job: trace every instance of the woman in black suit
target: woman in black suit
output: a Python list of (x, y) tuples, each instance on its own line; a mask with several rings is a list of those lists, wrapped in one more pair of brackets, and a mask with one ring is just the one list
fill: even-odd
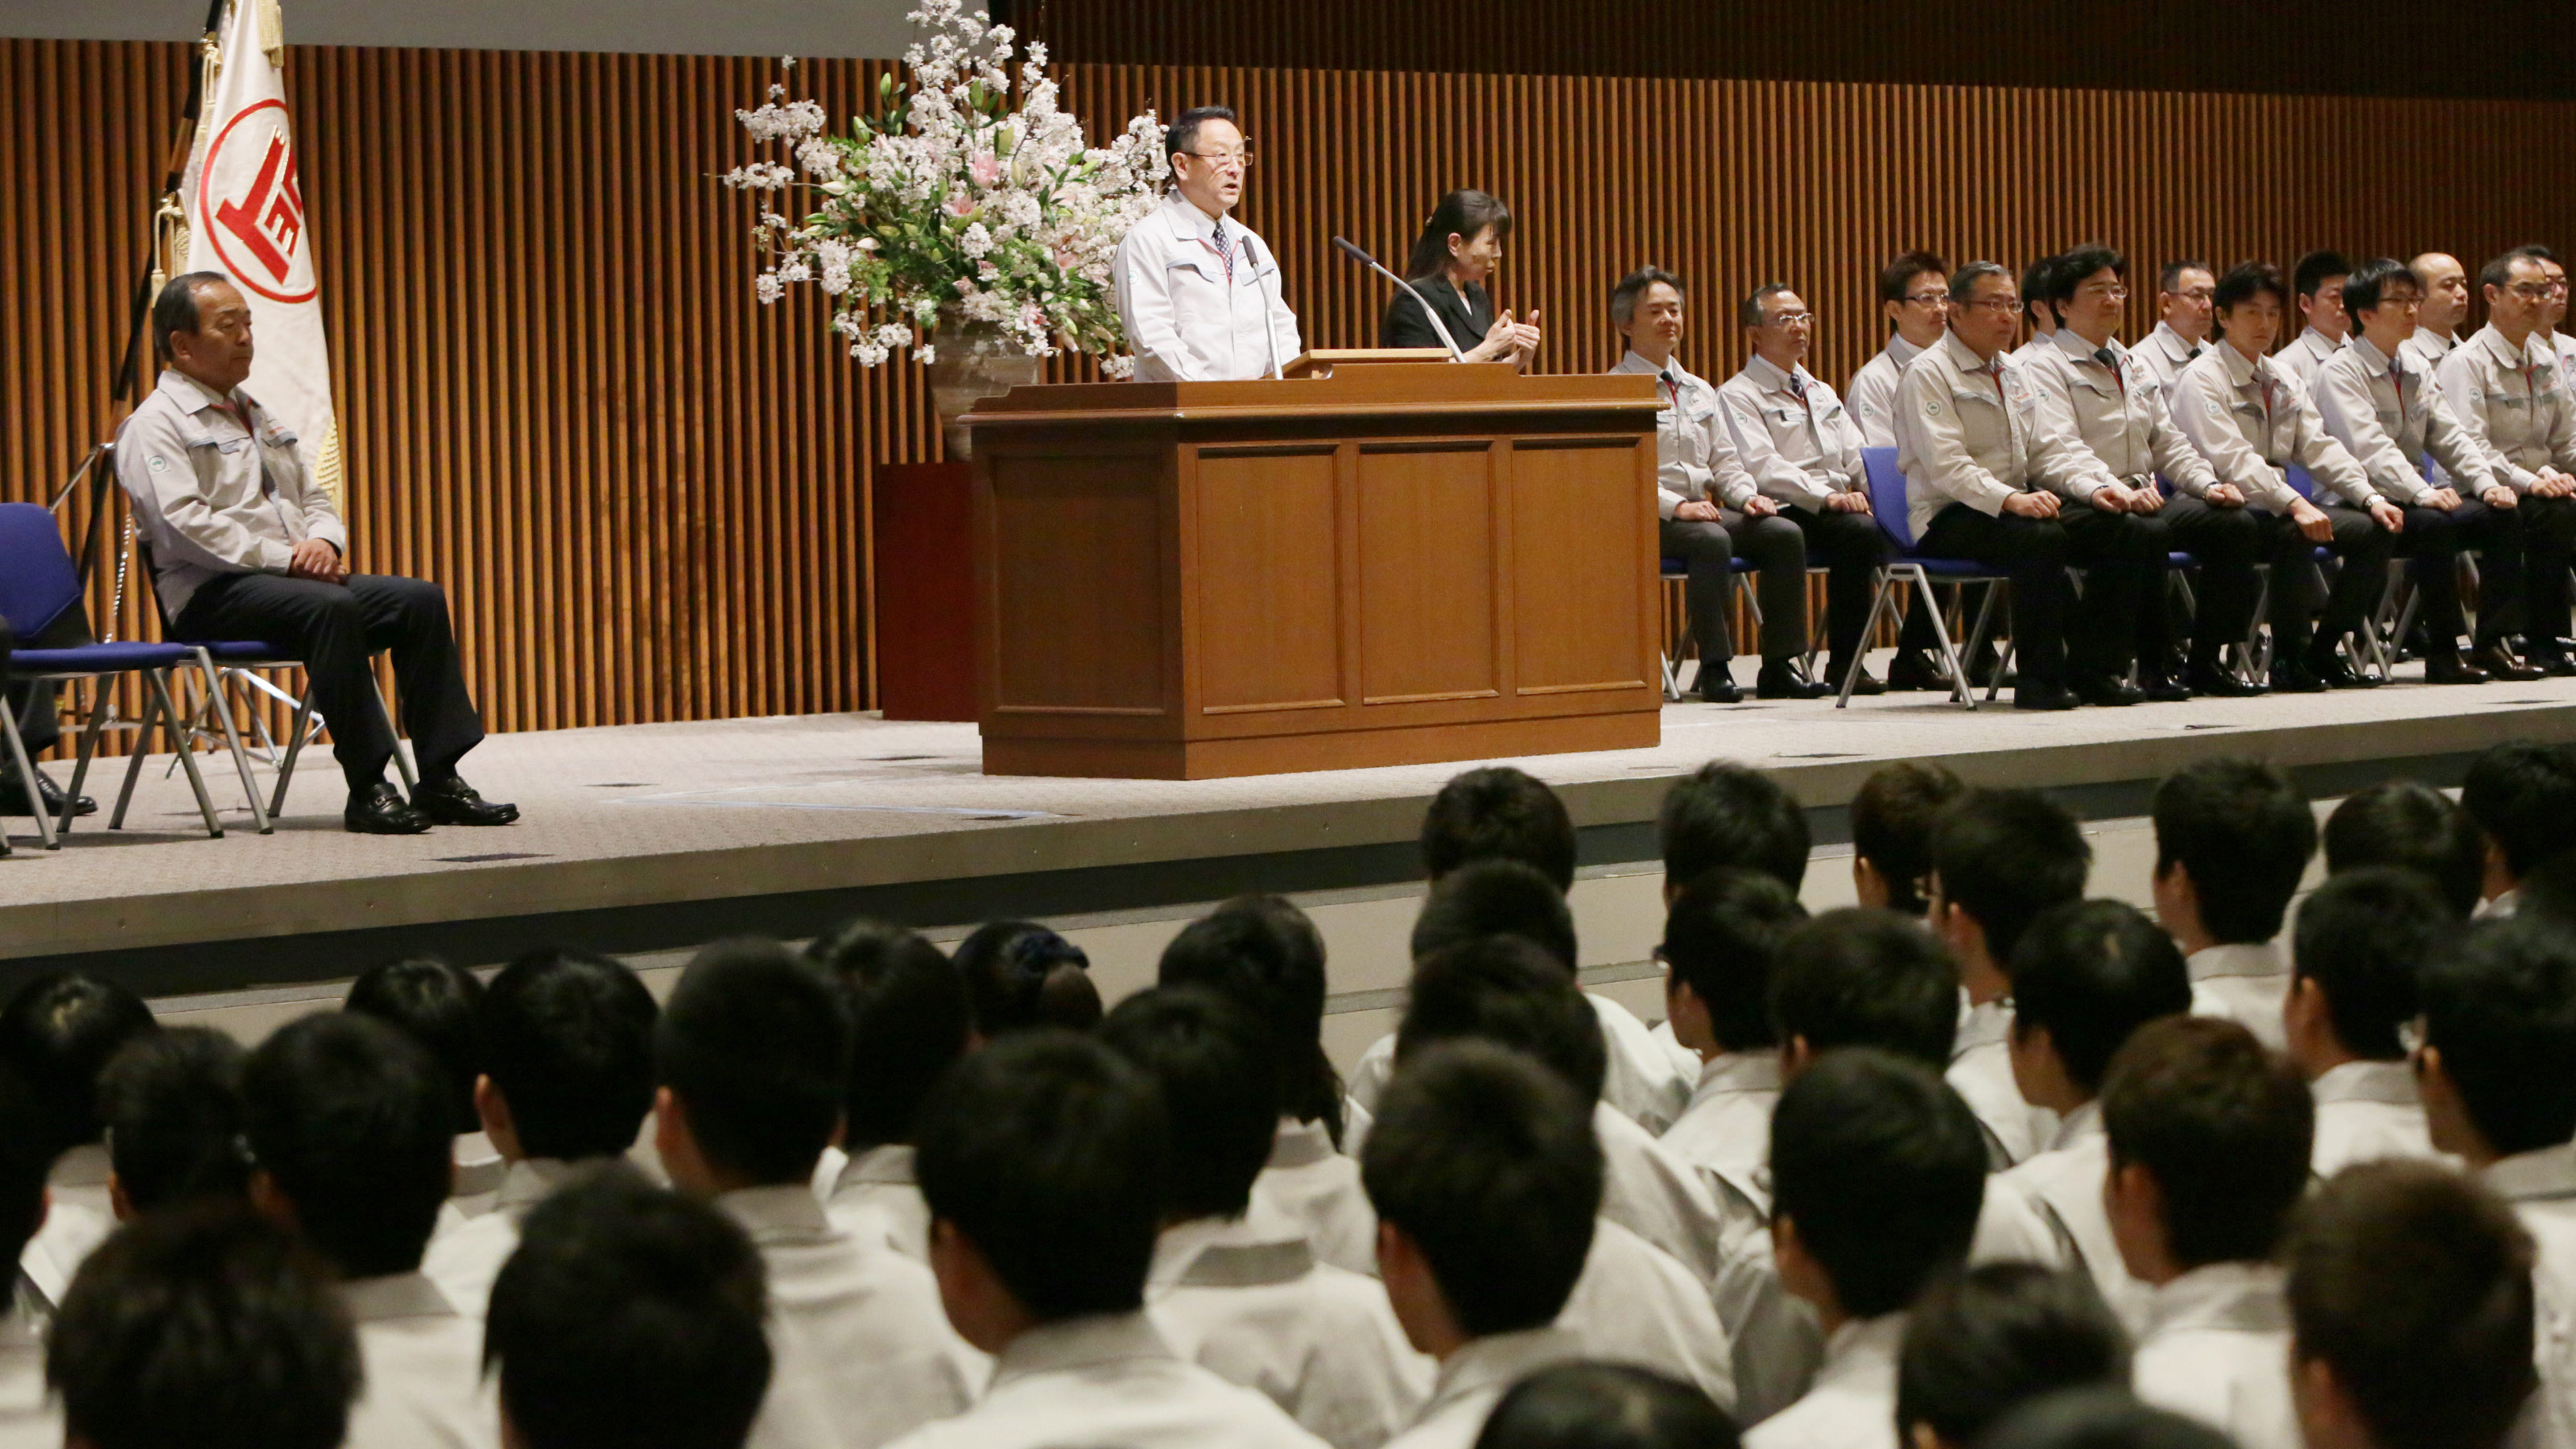
[[(1483, 283), (1500, 259), (1514, 222), (1510, 211), (1499, 199), (1478, 190), (1457, 190), (1444, 197), (1432, 213), (1411, 254), (1406, 276), (1439, 315), (1441, 322), (1468, 362), (1507, 361), (1526, 371), (1540, 342), (1539, 315), (1534, 309), (1526, 322), (1516, 323), (1508, 311), (1498, 317)], [(1381, 326), (1382, 347), (1442, 347), (1442, 341), (1420, 303), (1401, 291), (1391, 298)]]

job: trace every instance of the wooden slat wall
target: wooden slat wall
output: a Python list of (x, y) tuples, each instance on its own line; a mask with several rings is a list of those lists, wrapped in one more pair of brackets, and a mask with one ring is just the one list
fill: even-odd
[[(937, 449), (917, 369), (858, 370), (828, 346), (815, 305), (760, 309), (750, 296), (752, 203), (711, 178), (751, 154), (731, 117), (778, 75), (774, 60), (297, 48), (290, 62), (349, 456), (359, 565), (438, 578), (455, 596), (470, 674), (494, 728), (521, 729), (868, 707), (866, 483), (874, 462), (922, 460)], [(1241, 109), (1262, 155), (1244, 217), (1277, 247), (1310, 343), (1371, 343), (1384, 292), (1327, 247), (1338, 231), (1395, 260), (1439, 192), (1465, 184), (1497, 191), (1521, 217), (1497, 299), (1545, 313), (1549, 370), (1599, 370), (1618, 355), (1603, 309), (1610, 281), (1646, 260), (1677, 269), (1696, 287), (1690, 361), (1715, 378), (1742, 362), (1729, 299), (1764, 279), (1798, 285), (1821, 317), (1816, 372), (1839, 383), (1879, 342), (1871, 273), (1883, 256), (1910, 245), (2012, 262), (2095, 237), (2126, 247), (2144, 270), (2177, 253), (2224, 262), (2332, 243), (2356, 254), (2444, 247), (2472, 261), (2522, 240), (2576, 241), (2560, 178), (2576, 167), (2576, 106), (2533, 102), (2442, 102), (1808, 83), (1071, 65), (1067, 98), (1097, 132), (1137, 110), (1223, 100)], [(185, 59), (179, 46), (4, 41), (0, 64), (0, 499), (42, 499), (116, 416), (105, 390)], [(874, 63), (802, 62), (789, 83), (846, 115), (875, 84)]]

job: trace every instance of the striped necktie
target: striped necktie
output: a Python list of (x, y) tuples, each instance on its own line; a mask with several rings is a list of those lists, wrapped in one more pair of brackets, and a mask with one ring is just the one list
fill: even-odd
[(1231, 284), (1234, 279), (1233, 245), (1226, 228), (1224, 220), (1221, 216), (1215, 221), (1213, 229), (1213, 243), (1220, 256), (1227, 282)]

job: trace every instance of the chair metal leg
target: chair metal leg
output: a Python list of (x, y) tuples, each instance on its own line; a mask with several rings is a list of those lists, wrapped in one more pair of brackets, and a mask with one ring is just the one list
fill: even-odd
[[(1996, 604), (2005, 584), (1992, 582), (1986, 590), (1967, 645), (1969, 658), (1974, 658), (1978, 648), (1989, 636)], [(2014, 644), (2008, 643), (2004, 651), (2000, 652), (1986, 692), (1986, 700), (1991, 703), (1998, 697), (2003, 676), (2010, 662)], [(1973, 692), (1973, 687), (1962, 670), (1959, 677), (1963, 686)]]
[[(408, 756), (405, 743), (395, 725), (395, 715), (380, 696), (370, 691), (385, 722), (388, 736), (393, 740), (393, 762), (405, 788), (406, 799), (417, 794), (418, 780), (413, 763)], [(1757, 603), (1754, 610), (1757, 626), (1760, 617)]]
[(290, 729), (290, 737), (269, 808), (271, 819), (282, 818), (284, 801), (300, 755), (311, 732), (308, 727), (313, 712), (308, 674), (307, 690), (298, 704)]
[[(36, 791), (34, 766), (26, 750), (12, 711), (0, 707), (0, 738), (5, 738), (11, 762), (30, 795), (31, 813), (43, 848), (49, 850), (57, 848), (51, 818), (44, 813)], [(0, 853), (5, 853), (7, 846), (5, 826), (0, 826)]]
[(1847, 708), (1867, 651), (1868, 644), (1892, 598), (1892, 579), (1888, 570), (1882, 568), (1876, 571), (1870, 612), (1861, 635), (1861, 645), (1847, 665), (1846, 671), (1839, 685), (1836, 708)]
[(149, 752), (150, 732), (164, 703), (157, 694), (147, 690), (142, 714), (138, 718), (128, 763), (108, 827), (112, 830), (122, 829), (132, 794), (139, 779), (142, 766)]
[[(103, 729), (107, 712), (100, 697), (105, 692), (102, 682), (93, 677), (90, 682), (92, 703), (84, 730), (71, 785), (64, 793), (64, 802), (56, 833), (58, 837), (69, 833), (74, 819), (76, 802), (81, 793)], [(74, 683), (74, 695), (77, 703), (78, 685)], [(48, 848), (60, 848), (58, 839)]]
[[(154, 670), (146, 673), (152, 692), (157, 698), (166, 735), (179, 755), (182, 767), (188, 779), (210, 839), (221, 839), (224, 832), (207, 791), (186, 731), (168, 688), (168, 670)], [(143, 745), (149, 736), (138, 736), (136, 759), (141, 760)]]
[[(1944, 619), (1932, 592), (1928, 576), (1917, 570), (1922, 607), (1931, 609), (1930, 619), (1948, 676), (1952, 684), (1952, 699), (1973, 711), (1978, 707), (1962, 658), (1952, 642)], [(1990, 593), (1986, 603), (1989, 609), (1992, 601)]]
[(257, 832), (263, 835), (272, 833), (273, 827), (254, 779), (248, 756), (233, 721), (230, 696), (222, 688), (208, 652), (200, 647), (195, 650), (201, 677), (206, 687), (208, 708), (218, 719), (221, 731), (234, 761)]

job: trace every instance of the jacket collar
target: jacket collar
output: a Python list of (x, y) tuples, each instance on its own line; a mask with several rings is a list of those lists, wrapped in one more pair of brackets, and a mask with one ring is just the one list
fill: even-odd
[(1702, 384), (1702, 380), (1687, 370), (1676, 354), (1661, 370), (1632, 349), (1624, 354), (1620, 362), (1610, 371), (1621, 374), (1638, 374), (1652, 376), (1667, 373), (1684, 384)]
[[(1791, 373), (1755, 354), (1749, 359), (1744, 371), (1767, 391), (1790, 393)], [(1795, 368), (1796, 376), (1803, 380), (1803, 385), (1811, 388), (1816, 385), (1815, 379), (1801, 364)]]
[[(1945, 331), (1940, 350), (1962, 374), (1982, 373), (1990, 365), (1952, 331)], [(2012, 365), (2010, 352), (1997, 352), (1993, 362), (2008, 368)]]

